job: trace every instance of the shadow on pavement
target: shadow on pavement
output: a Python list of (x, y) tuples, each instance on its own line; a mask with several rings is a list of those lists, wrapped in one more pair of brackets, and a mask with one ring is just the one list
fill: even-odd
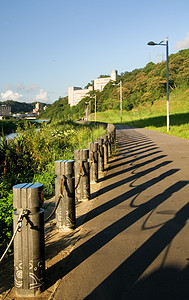
[[(167, 171), (160, 175), (132, 189), (122, 194), (99, 206), (98, 207), (91, 210), (87, 213), (84, 222), (85, 223), (108, 210), (125, 201), (132, 197), (133, 197), (141, 193), (141, 192), (165, 179), (167, 177), (171, 176), (180, 170), (178, 169), (173, 169), (168, 171)], [(157, 198), (161, 196), (163, 194), (159, 194), (157, 197)], [(174, 185), (173, 187), (170, 188), (174, 188)], [(166, 195), (166, 190), (165, 193)]]
[[(89, 295), (85, 299), (159, 299), (188, 299), (189, 291), (188, 279), (189, 277), (189, 266), (183, 270), (179, 270), (173, 266), (164, 269), (163, 266), (158, 270), (154, 272), (147, 277), (137, 282), (137, 281), (142, 274), (156, 258), (171, 242), (174, 238), (183, 228), (189, 218), (189, 203), (180, 209), (172, 219), (168, 221), (156, 232), (137, 250), (127, 259), (107, 278)], [(185, 183), (181, 182), (177, 184), (177, 188), (181, 188)]]
[[(120, 288), (120, 295), (122, 295), (123, 289), (122, 285), (124, 284), (124, 291), (137, 280), (142, 273), (161, 252), (172, 240), (177, 233), (182, 229), (189, 216), (189, 203), (183, 209), (179, 211), (173, 219), (169, 221), (163, 226), (128, 259), (109, 277), (104, 281), (103, 287), (105, 283), (106, 298), (101, 298), (94, 296), (94, 299), (121, 299), (119, 298), (109, 298), (110, 287), (112, 286), (112, 293), (116, 293)], [(47, 284), (47, 288), (56, 282), (56, 281), (64, 276), (79, 265), (90, 256), (123, 231), (136, 222), (170, 197), (170, 196), (183, 188), (188, 184), (188, 181), (180, 181), (170, 187), (162, 193), (143, 204), (103, 230), (72, 251), (70, 256), (60, 261), (48, 269), (47, 270), (47, 276), (50, 280)], [(125, 200), (125, 196), (122, 195), (113, 200), (114, 204)], [(119, 274), (124, 274), (122, 281), (115, 279), (120, 277)], [(132, 271), (128, 279), (127, 277), (128, 270)], [(98, 296), (98, 292), (96, 289), (93, 294)], [(174, 174), (170, 170), (167, 174)], [(102, 290), (100, 286), (98, 290)], [(62, 270), (60, 275), (60, 269)]]

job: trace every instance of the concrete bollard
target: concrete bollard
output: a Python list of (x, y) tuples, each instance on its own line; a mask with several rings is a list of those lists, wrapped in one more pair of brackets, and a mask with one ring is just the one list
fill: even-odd
[(98, 142), (93, 142), (95, 143), (90, 142), (92, 143), (88, 143), (87, 146), (89, 150), (89, 155), (90, 171), (90, 182), (91, 184), (95, 184), (98, 180)]
[(104, 170), (104, 150), (103, 143), (104, 145), (104, 140), (105, 139), (101, 138), (99, 140), (99, 153), (98, 151), (99, 155), (99, 172), (103, 172)]
[(116, 143), (116, 129), (114, 125), (112, 124), (108, 124), (106, 129), (107, 131), (109, 143), (109, 150), (108, 148), (109, 157), (113, 154), (111, 153), (115, 151)]
[(75, 207), (75, 189), (74, 166), (74, 160), (62, 160), (58, 161), (55, 161), (55, 173), (57, 177), (56, 176), (55, 183), (55, 202), (57, 206), (56, 213), (56, 225), (59, 231), (66, 231), (74, 229), (76, 224)]
[(108, 160), (110, 158), (112, 154), (112, 149), (111, 138), (111, 134), (112, 133), (108, 132)]
[(21, 228), (17, 232), (14, 241), (14, 281), (17, 295), (21, 296), (32, 297), (40, 294), (44, 290), (45, 270), (44, 240), (44, 210), (40, 207), (43, 202), (43, 185), (39, 183), (24, 183), (13, 186), (13, 205), (16, 209), (13, 215), (13, 225), (15, 230), (20, 221)]
[(88, 163), (89, 155), (89, 150), (87, 149), (79, 149), (74, 151), (75, 167), (75, 182), (76, 188), (75, 186), (76, 199), (79, 201), (86, 201), (90, 199), (90, 178), (89, 161)]
[(104, 151), (104, 165), (107, 165), (108, 163), (108, 137), (106, 134), (104, 137), (104, 145), (103, 143)]
[(116, 144), (116, 132), (115, 128), (114, 128), (111, 133), (111, 138), (112, 148), (112, 152), (116, 151), (115, 150)]
[(99, 171), (102, 172), (104, 171), (104, 145), (103, 147), (104, 143), (104, 139), (102, 138), (100, 138), (99, 145)]

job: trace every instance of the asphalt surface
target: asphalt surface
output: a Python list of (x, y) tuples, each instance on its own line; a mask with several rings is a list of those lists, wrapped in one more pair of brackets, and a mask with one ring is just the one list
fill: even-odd
[(82, 226), (79, 238), (69, 256), (51, 267), (51, 271), (54, 276), (54, 282), (59, 281), (55, 292), (51, 298), (58, 300), (91, 299), (189, 299), (189, 184), (189, 141), (156, 132), (143, 129), (132, 129), (125, 126), (117, 126), (118, 153), (111, 162), (106, 176), (100, 179), (100, 188), (98, 196), (92, 204)]

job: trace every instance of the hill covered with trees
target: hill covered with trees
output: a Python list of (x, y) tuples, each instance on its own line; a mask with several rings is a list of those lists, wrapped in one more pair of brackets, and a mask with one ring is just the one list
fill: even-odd
[[(67, 97), (60, 98), (51, 105), (42, 115), (45, 117), (52, 117), (60, 113), (65, 119), (71, 118), (76, 119), (84, 116), (86, 106), (86, 102), (91, 101), (91, 111), (94, 112), (94, 100), (90, 99), (96, 94), (97, 104), (97, 111), (103, 111), (111, 109), (119, 109), (120, 101), (120, 89), (119, 84), (122, 79), (123, 109), (128, 111), (140, 106), (147, 104), (153, 105), (155, 101), (160, 99), (166, 95), (166, 61), (155, 64), (151, 62), (147, 64), (144, 68), (136, 69), (131, 72), (125, 72), (119, 75), (116, 82), (109, 82), (104, 88), (102, 92), (94, 91), (89, 92), (89, 96), (84, 98), (75, 106), (71, 108), (69, 106)], [(169, 57), (169, 89), (170, 93), (177, 90), (187, 90), (189, 87), (189, 49), (182, 50), (175, 54), (171, 54)]]
[[(1, 102), (0, 100), (0, 105), (6, 105), (11, 106), (11, 113), (21, 113), (32, 112), (35, 107), (35, 105), (37, 102), (30, 103), (14, 101), (12, 100), (6, 100), (8, 101), (3, 101)], [(48, 105), (44, 103), (40, 103), (41, 108), (42, 108), (46, 105)]]

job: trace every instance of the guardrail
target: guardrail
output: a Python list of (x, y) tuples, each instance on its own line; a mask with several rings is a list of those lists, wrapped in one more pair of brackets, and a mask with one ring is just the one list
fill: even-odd
[[(13, 215), (14, 233), (9, 246), (14, 240), (14, 283), (17, 295), (31, 297), (38, 295), (44, 290), (45, 275), (44, 232), (44, 225), (55, 213), (56, 226), (59, 231), (63, 231), (74, 230), (76, 226), (76, 216), (75, 201), (90, 201), (90, 184), (95, 184), (107, 165), (112, 154), (115, 149), (116, 141), (116, 137), (115, 126), (111, 124), (106, 124), (106, 128), (107, 134), (101, 137), (94, 143), (88, 143), (88, 149), (77, 149), (74, 153), (74, 160), (65, 160), (55, 161), (55, 175), (57, 176), (55, 180), (55, 208), (47, 219), (44, 221), (44, 210), (41, 208), (43, 203), (43, 185), (40, 183), (24, 183), (13, 186), (13, 203), (16, 210)], [(0, 261), (5, 256), (6, 250)]]

